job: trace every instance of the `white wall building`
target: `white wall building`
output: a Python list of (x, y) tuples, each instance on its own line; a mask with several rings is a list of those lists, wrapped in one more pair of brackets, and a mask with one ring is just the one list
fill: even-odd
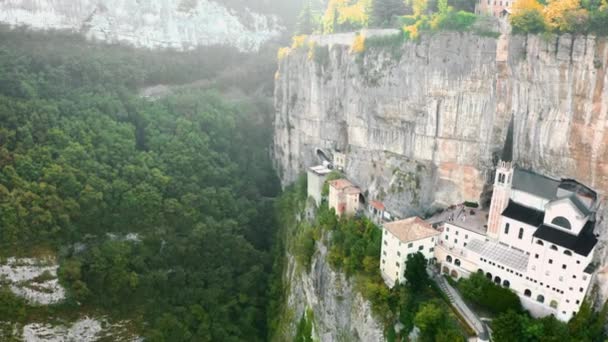
[(444, 272), (456, 277), (467, 276), (472, 272), (482, 272), (495, 283), (511, 289), (519, 295), (525, 308), (537, 316), (552, 314), (566, 322), (578, 311), (591, 283), (594, 267), (591, 262), (597, 239), (594, 233), (597, 193), (574, 180), (555, 180), (527, 171), (513, 168), (510, 162), (500, 162), (497, 169), (491, 206), (486, 226), (477, 220), (484, 215), (482, 211), (470, 216), (470, 209), (456, 209), (444, 224), (435, 255)]
[(313, 197), (317, 205), (320, 205), (322, 200), (322, 192), (323, 186), (327, 177), (332, 171), (323, 165), (320, 165), (309, 168), (307, 172), (307, 191), (308, 197)]
[(393, 287), (398, 280), (400, 284), (405, 282), (404, 274), (408, 255), (420, 252), (429, 260), (434, 259), (434, 251), (437, 238), (440, 233), (423, 220), (417, 217), (413, 217), (407, 219), (384, 224), (382, 227), (382, 242), (380, 268), (385, 282), (389, 287)]

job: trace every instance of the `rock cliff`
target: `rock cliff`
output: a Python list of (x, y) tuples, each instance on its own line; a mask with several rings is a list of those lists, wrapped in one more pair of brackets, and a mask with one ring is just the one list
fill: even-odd
[(334, 271), (327, 262), (327, 247), (318, 241), (316, 251), (312, 259), (311, 269), (307, 271), (298, 267), (292, 255), (287, 253), (287, 266), (284, 278), (289, 289), (286, 306), (289, 314), (282, 318), (284, 329), (276, 338), (281, 341), (292, 340), (298, 321), (305, 311), (309, 308), (314, 313), (313, 326), (313, 337), (315, 341), (327, 342), (340, 341), (383, 341), (383, 326), (373, 317), (370, 304), (353, 287), (352, 280), (347, 278), (343, 273)]
[[(392, 210), (403, 215), (436, 205), (449, 205), (465, 200), (478, 201), (491, 175), (493, 166), (503, 147), (509, 122), (513, 119), (515, 134), (514, 154), (517, 164), (554, 177), (572, 177), (605, 193), (608, 188), (608, 72), (608, 47), (605, 39), (564, 35), (546, 40), (532, 36), (506, 36), (496, 39), (461, 33), (442, 33), (397, 47), (372, 47), (363, 54), (351, 54), (348, 38), (319, 40), (312, 54), (306, 48), (293, 51), (280, 61), (276, 84), (275, 157), (283, 182), (289, 183), (305, 168), (317, 162), (316, 149), (345, 151), (347, 158), (346, 173), (372, 196), (384, 199)], [(324, 48), (328, 50), (324, 58), (310, 55), (322, 54)]]
[[(502, 35), (498, 39), (466, 33), (442, 33), (423, 37), (419, 42), (395, 43), (388, 39), (383, 43), (370, 44), (364, 53), (351, 53), (354, 35), (311, 38), (312, 43), (291, 51), (280, 60), (276, 80), (275, 158), (282, 181), (288, 183), (307, 167), (319, 162), (316, 151), (321, 148), (327, 155), (339, 150), (346, 154), (346, 174), (372, 198), (383, 200), (388, 210), (401, 216), (423, 213), (431, 208), (469, 201), (483, 201), (488, 192), (494, 165), (504, 146), (509, 122), (514, 122), (514, 159), (518, 165), (550, 176), (574, 178), (594, 188), (605, 198), (608, 193), (608, 45), (605, 38), (564, 35), (552, 37)], [(601, 242), (597, 258), (602, 265), (606, 264), (606, 205), (599, 209), (597, 229)]]
[(237, 12), (218, 1), (204, 0), (145, 0), (141, 1), (121, 0), (2, 0), (0, 4), (0, 22), (14, 26), (24, 25), (36, 29), (56, 29), (80, 32), (90, 38), (115, 43), (124, 43), (138, 47), (155, 48), (171, 48), (182, 50), (218, 44), (234, 46), (242, 51), (256, 51), (265, 42), (280, 35), (283, 29), (277, 16), (255, 12), (245, 7)]

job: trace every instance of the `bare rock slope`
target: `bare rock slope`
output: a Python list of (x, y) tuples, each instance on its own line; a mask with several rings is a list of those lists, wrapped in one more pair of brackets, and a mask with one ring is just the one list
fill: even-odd
[(173, 48), (179, 50), (187, 50), (198, 46), (223, 45), (233, 46), (243, 51), (256, 51), (265, 42), (280, 35), (283, 29), (277, 16), (259, 13), (246, 9), (238, 13), (223, 5), (221, 1), (201, 0), (144, 0), (138, 1), (124, 0), (4, 0), (0, 2), (0, 22), (14, 26), (26, 26), (36, 29), (56, 29), (80, 32), (90, 38), (115, 43), (125, 43), (136, 47), (157, 48)]

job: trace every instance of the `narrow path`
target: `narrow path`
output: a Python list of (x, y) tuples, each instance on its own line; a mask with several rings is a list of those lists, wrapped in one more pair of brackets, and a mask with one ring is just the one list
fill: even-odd
[(452, 305), (475, 331), (477, 335), (477, 341), (489, 341), (488, 331), (485, 326), (485, 325), (481, 320), (466, 304), (456, 289), (451, 286), (443, 276), (433, 271), (428, 271), (431, 278), (436, 282), (439, 287), (448, 297)]

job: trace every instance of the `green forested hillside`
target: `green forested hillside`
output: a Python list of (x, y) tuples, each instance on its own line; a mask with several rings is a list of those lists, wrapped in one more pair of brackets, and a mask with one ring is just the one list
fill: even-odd
[[(269, 275), (272, 263), (270, 249), (274, 227), (271, 198), (277, 194), (279, 187), (269, 159), (271, 109), (265, 101), (246, 98), (232, 103), (209, 91), (191, 90), (154, 102), (136, 98), (137, 88), (146, 84), (187, 82), (207, 77), (230, 65), (230, 54), (219, 50), (213, 55), (153, 53), (88, 44), (73, 36), (35, 34), (2, 30), (0, 34), (0, 246), (2, 255), (28, 255), (41, 246), (58, 254), (61, 265), (59, 275), (69, 292), (69, 301), (50, 310), (52, 315), (83, 310), (99, 310), (112, 316), (132, 319), (139, 331), (151, 341), (211, 341), (264, 340), (266, 336), (265, 316)], [(39, 309), (26, 306), (24, 314), (11, 318), (22, 322), (41, 317)], [(117, 238), (133, 233), (140, 242)], [(9, 300), (2, 300), (1, 305), (18, 305)]]

